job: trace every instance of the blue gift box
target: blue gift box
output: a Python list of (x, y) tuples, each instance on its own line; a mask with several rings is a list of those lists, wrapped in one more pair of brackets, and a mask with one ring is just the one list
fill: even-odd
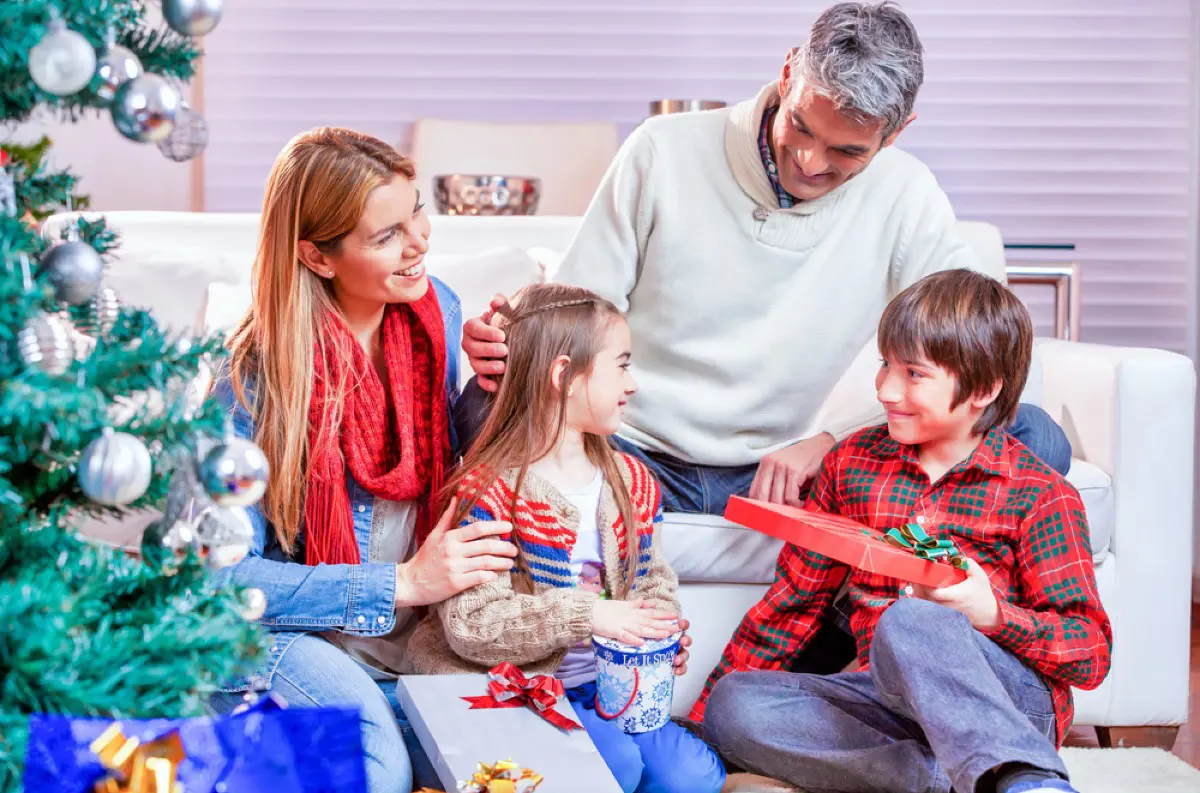
[[(147, 743), (177, 730), (186, 756), (179, 767), (179, 781), (186, 793), (323, 793), (330, 791), (365, 793), (366, 783), (359, 713), (352, 709), (318, 708), (284, 708), (271, 698), (265, 698), (239, 713), (222, 717), (169, 720), (120, 720), (123, 734)], [(90, 746), (114, 720), (50, 715), (31, 716), (24, 780), (26, 793), (92, 793), (95, 784), (109, 774)]]

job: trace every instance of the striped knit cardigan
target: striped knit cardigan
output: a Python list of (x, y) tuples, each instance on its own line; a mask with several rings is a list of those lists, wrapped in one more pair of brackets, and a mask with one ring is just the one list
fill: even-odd
[[(518, 500), (515, 530), (522, 553), (520, 568), (500, 575), (497, 580), (468, 590), (434, 607), (409, 640), (407, 655), (413, 674), (481, 673), (504, 661), (512, 662), (529, 675), (556, 671), (570, 647), (590, 637), (596, 594), (578, 589), (569, 564), (580, 521), (578, 510), (553, 486), (530, 471), (526, 477)], [(655, 536), (662, 519), (660, 487), (647, 467), (635, 459), (621, 453), (619, 466), (631, 496), (640, 551), (636, 577), (629, 597), (660, 600), (677, 609), (677, 578), (661, 556)], [(625, 528), (608, 483), (602, 490), (598, 519), (607, 591), (615, 595), (625, 591)], [(486, 493), (463, 523), (508, 518), (517, 471), (509, 471)]]

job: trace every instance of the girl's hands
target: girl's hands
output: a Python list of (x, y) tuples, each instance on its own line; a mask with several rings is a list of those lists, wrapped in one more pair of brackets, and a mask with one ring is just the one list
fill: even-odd
[(625, 601), (600, 600), (594, 605), (592, 631), (596, 635), (612, 639), (633, 646), (639, 646), (646, 640), (666, 638), (679, 630), (678, 615), (659, 602), (637, 599)]

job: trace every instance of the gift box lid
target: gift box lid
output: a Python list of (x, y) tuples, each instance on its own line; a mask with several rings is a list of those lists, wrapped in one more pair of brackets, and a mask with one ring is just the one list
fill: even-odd
[(966, 580), (966, 572), (947, 563), (919, 558), (913, 550), (894, 546), (885, 541), (881, 533), (863, 524), (841, 516), (735, 496), (729, 500), (725, 515), (726, 519), (862, 570), (907, 582), (933, 587), (943, 587)]
[[(488, 677), (482, 674), (471, 675), (409, 675), (400, 677), (396, 690), (398, 699), (423, 748), (429, 756), (446, 791), (456, 791), (458, 782), (471, 778), (479, 763), (491, 764), (501, 760), (510, 760), (544, 777), (537, 793), (573, 793), (582, 789), (599, 793), (619, 793), (620, 787), (584, 729), (564, 731), (547, 722), (529, 708), (474, 709), (462, 698), (482, 696), (487, 693)], [(579, 722), (570, 704), (563, 698), (554, 709), (572, 721)]]

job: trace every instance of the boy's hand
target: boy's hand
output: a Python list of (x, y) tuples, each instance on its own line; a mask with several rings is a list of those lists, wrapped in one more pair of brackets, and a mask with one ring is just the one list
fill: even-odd
[(973, 627), (979, 630), (989, 630), (998, 627), (1000, 620), (1000, 607), (987, 574), (974, 559), (966, 557), (968, 579), (957, 584), (939, 588), (931, 588), (916, 584), (912, 585), (913, 595), (946, 606), (967, 616)]
[(803, 505), (801, 494), (805, 485), (815, 477), (825, 456), (836, 442), (830, 433), (822, 433), (814, 437), (803, 440), (765, 456), (760, 462), (748, 494), (751, 499), (799, 507)]
[(596, 635), (615, 640), (631, 646), (640, 646), (645, 640), (666, 638), (678, 630), (677, 615), (656, 601), (646, 601), (638, 599), (626, 601), (599, 600), (594, 604), (592, 631)]

